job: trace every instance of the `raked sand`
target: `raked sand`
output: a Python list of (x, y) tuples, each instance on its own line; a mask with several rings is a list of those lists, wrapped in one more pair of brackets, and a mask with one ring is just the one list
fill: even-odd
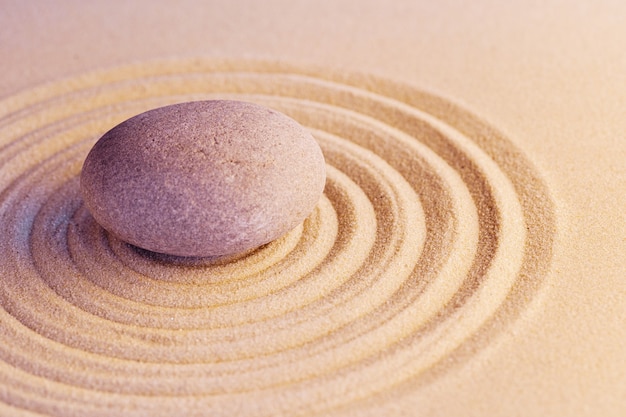
[[(586, 11), (583, 2), (500, 6), (496, 3), (416, 5), (411, 2), (286, 2), (184, 3), (174, 10), (164, 3), (86, 4), (68, 2), (53, 5), (7, 5), (0, 19), (0, 70), (0, 386), (0, 415), (64, 416), (233, 416), (318, 415), (351, 416), (538, 415), (619, 416), (626, 413), (626, 290), (626, 221), (623, 208), (626, 204), (626, 116), (626, 60), (618, 47), (626, 11), (601, 3)], [(309, 129), (323, 150), (327, 165), (326, 191), (311, 217), (285, 236), (245, 256), (219, 262), (158, 256), (132, 247), (112, 237), (95, 223), (80, 197), (78, 178), (83, 160), (93, 143), (114, 125), (142, 111), (169, 104), (200, 99), (234, 99), (259, 103), (287, 114)]]

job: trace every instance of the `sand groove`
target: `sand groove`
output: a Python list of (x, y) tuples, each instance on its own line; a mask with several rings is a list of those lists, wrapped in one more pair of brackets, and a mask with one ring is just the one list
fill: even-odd
[[(305, 415), (331, 409), (358, 408), (369, 399), (431, 378), (466, 359), (515, 319), (535, 294), (549, 265), (554, 228), (551, 198), (531, 164), (508, 140), (476, 117), (437, 96), (385, 80), (353, 74), (349, 75), (272, 63), (197, 61), (142, 64), (94, 73), (29, 90), (0, 101), (0, 332), (0, 405), (55, 416), (92, 415), (171, 415), (184, 409), (187, 415)], [(95, 140), (113, 125), (144, 110), (175, 102), (213, 98), (231, 98), (256, 102), (279, 109), (310, 128), (323, 150), (329, 167), (325, 197), (305, 223), (281, 239), (231, 262), (213, 263), (200, 259), (169, 259), (137, 250), (105, 234), (83, 207), (76, 180), (84, 157)]]

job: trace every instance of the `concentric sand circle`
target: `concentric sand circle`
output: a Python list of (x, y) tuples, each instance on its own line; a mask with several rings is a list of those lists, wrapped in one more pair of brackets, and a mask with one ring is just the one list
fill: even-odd
[[(18, 93), (0, 102), (0, 416), (27, 412), (49, 416), (209, 416), (313, 415), (333, 410), (338, 414), (367, 415), (367, 401), (412, 389), (463, 362), (508, 326), (534, 297), (549, 267), (554, 230), (552, 199), (531, 164), (507, 139), (482, 121), (447, 101), (407, 86), (372, 77), (268, 63), (197, 60), (143, 64), (94, 73)], [(282, 111), (310, 129), (322, 147), (329, 168), (324, 197), (308, 220), (284, 237), (242, 257), (216, 263), (201, 259), (168, 258), (134, 248), (108, 235), (93, 220), (82, 203), (77, 183), (81, 165), (92, 144), (110, 127), (145, 110), (178, 102), (215, 98), (251, 101)]]

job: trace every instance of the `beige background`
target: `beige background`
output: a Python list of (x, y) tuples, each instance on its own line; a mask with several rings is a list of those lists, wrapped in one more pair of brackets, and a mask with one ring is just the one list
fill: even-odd
[(357, 70), (403, 81), (450, 98), (502, 131), (536, 164), (557, 204), (558, 230), (552, 269), (537, 301), (507, 333), (457, 371), (448, 374), (397, 405), (400, 411), (419, 410), (422, 415), (626, 415), (626, 5), (617, 1), (437, 1), (289, 1), (285, 0), (88, 2), (80, 1), (4, 1), (0, 1), (0, 96), (7, 96), (24, 88), (96, 68), (160, 58), (202, 56), (279, 59), (302, 64)]

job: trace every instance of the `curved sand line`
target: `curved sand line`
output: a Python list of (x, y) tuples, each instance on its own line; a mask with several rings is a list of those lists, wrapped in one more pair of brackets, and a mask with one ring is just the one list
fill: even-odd
[[(0, 405), (50, 415), (167, 415), (184, 410), (189, 415), (303, 415), (333, 409), (356, 413), (376, 395), (413, 388), (468, 358), (514, 320), (534, 296), (549, 265), (555, 224), (550, 196), (530, 163), (507, 139), (482, 121), (440, 97), (383, 79), (272, 63), (193, 60), (136, 65), (93, 73), (26, 91), (0, 101), (0, 267)], [(329, 167), (325, 195), (310, 218), (288, 235), (241, 258), (219, 263), (194, 258), (170, 262), (111, 238), (93, 220), (81, 203), (77, 179), (84, 156), (96, 139), (111, 126), (141, 111), (175, 102), (214, 98), (231, 98), (257, 102), (287, 113), (311, 130), (322, 147)]]

